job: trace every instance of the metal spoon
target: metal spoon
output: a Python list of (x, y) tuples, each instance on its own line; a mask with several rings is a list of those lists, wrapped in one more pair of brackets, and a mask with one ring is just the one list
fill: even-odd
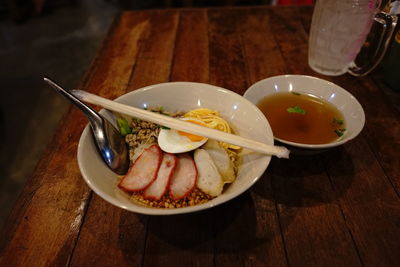
[(72, 94), (65, 90), (48, 78), (43, 79), (60, 94), (69, 100), (85, 114), (89, 121), (95, 142), (101, 157), (111, 170), (120, 175), (126, 174), (130, 163), (128, 154), (128, 150), (124, 139), (116, 128), (108, 121), (93, 109), (82, 102)]

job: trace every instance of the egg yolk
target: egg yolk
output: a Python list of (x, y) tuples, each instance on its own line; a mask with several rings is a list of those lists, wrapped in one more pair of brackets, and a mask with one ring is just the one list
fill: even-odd
[[(197, 142), (202, 140), (205, 138), (201, 136), (199, 136), (185, 132), (181, 131), (176, 131), (180, 134), (178, 135), (184, 136), (188, 138), (193, 142)], [(207, 126), (203, 123), (198, 121), (190, 120), (185, 120), (185, 121), (197, 124), (203, 126)]]

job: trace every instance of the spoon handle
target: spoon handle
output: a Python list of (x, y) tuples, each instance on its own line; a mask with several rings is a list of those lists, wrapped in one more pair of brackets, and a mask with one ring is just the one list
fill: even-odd
[(67, 91), (50, 79), (45, 77), (44, 80), (46, 82), (57, 92), (69, 100), (84, 113), (94, 127), (99, 126), (102, 124), (102, 119), (97, 112), (77, 98), (77, 97)]

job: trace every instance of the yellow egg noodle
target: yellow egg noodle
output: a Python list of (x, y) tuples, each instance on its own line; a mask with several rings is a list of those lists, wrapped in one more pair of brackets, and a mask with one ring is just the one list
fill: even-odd
[[(232, 133), (232, 130), (228, 123), (222, 118), (220, 116), (218, 112), (210, 109), (204, 108), (198, 108), (200, 109), (195, 109), (188, 112), (183, 117), (188, 117), (195, 118), (203, 122), (207, 127), (219, 130), (228, 133)], [(238, 158), (238, 153), (241, 147), (221, 142), (219, 143), (227, 152), (232, 161), (236, 161)]]

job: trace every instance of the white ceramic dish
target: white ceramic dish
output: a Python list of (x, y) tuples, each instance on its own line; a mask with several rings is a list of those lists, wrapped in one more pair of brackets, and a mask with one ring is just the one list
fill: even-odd
[(244, 97), (253, 103), (256, 104), (265, 97), (273, 94), (285, 92), (295, 92), (314, 95), (331, 103), (339, 109), (343, 113), (347, 127), (343, 136), (335, 141), (327, 144), (304, 144), (292, 142), (276, 138), (275, 139), (280, 142), (296, 147), (308, 149), (324, 149), (340, 145), (345, 143), (356, 137), (360, 133), (364, 126), (365, 122), (365, 115), (362, 107), (355, 97), (341, 87), (331, 82), (314, 77), (301, 75), (282, 75), (268, 78), (258, 82), (253, 85), (245, 92)]
[[(157, 106), (161, 106), (170, 111), (186, 111), (200, 107), (204, 107), (219, 111), (222, 117), (228, 120), (233, 127), (237, 134), (268, 144), (273, 144), (273, 138), (272, 131), (268, 122), (260, 110), (249, 101), (237, 94), (225, 89), (207, 84), (183, 82), (174, 82), (155, 85), (136, 90), (117, 98), (118, 102), (142, 108)], [(81, 135), (78, 147), (78, 162), (83, 178), (92, 190), (105, 200), (114, 205), (127, 210), (139, 213), (153, 215), (168, 215), (195, 212), (216, 206), (234, 198), (250, 188), (260, 177), (266, 169), (270, 161), (270, 156), (254, 153), (243, 156), (243, 162), (240, 166), (236, 181), (227, 187), (223, 194), (204, 204), (189, 207), (170, 209), (150, 208), (135, 203), (128, 199), (128, 195), (117, 188), (118, 177), (103, 162), (97, 153), (88, 124)], [(102, 109), (101, 113), (111, 121), (116, 119), (108, 112)]]

